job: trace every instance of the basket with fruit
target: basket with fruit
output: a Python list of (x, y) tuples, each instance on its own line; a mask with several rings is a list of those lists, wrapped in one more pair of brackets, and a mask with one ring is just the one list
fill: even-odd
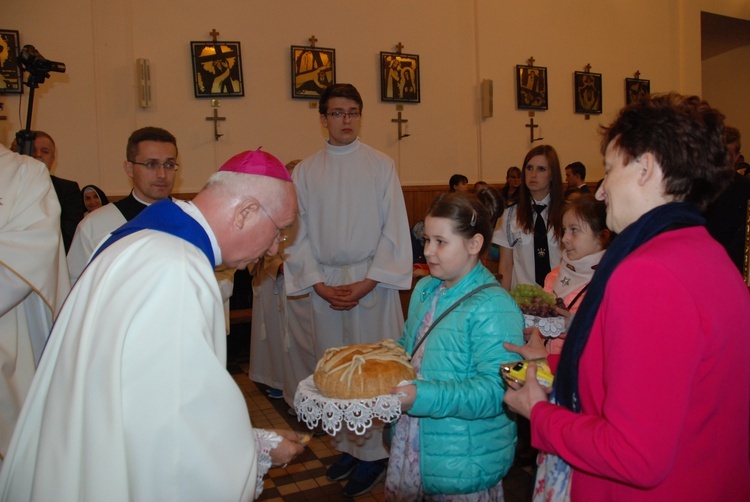
[(510, 294), (516, 302), (524, 316), (526, 327), (536, 326), (545, 337), (559, 337), (565, 330), (565, 318), (556, 312), (557, 300), (554, 295), (546, 292), (538, 285), (521, 284), (516, 286), (510, 293)]

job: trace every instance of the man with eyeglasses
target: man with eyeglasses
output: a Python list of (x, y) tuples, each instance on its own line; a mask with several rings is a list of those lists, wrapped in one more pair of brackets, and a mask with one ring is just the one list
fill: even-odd
[(229, 159), (190, 202), (164, 199), (143, 210), (140, 215), (118, 229), (100, 247), (67, 298), (52, 331), (0, 473), (0, 501), (40, 500), (141, 501), (251, 501), (262, 493), (264, 476), (271, 466), (283, 466), (304, 451), (304, 437), (290, 430), (254, 429), (243, 394), (226, 369), (226, 340), (220, 294), (213, 272), (218, 263), (236, 270), (257, 262), (265, 253), (277, 253), (281, 231), (291, 226), (297, 216), (296, 192), (283, 163), (261, 150), (244, 152)]
[[(310, 293), (312, 330), (316, 336), (314, 343), (315, 357), (320, 360), (327, 348), (360, 343), (373, 343), (386, 338), (400, 338), (404, 322), (398, 290), (411, 288), (412, 258), (410, 234), (403, 195), (393, 159), (358, 140), (363, 102), (358, 90), (351, 84), (333, 84), (324, 91), (319, 100), (320, 123), (328, 130), (329, 137), (324, 149), (302, 161), (291, 175), (297, 190), (300, 215), (294, 241), (287, 249), (288, 258), (285, 264), (286, 293), (290, 296)], [(350, 479), (344, 489), (344, 495), (352, 497), (367, 492), (384, 476), (388, 453), (382, 442), (382, 432), (373, 427), (367, 440), (355, 441), (345, 433), (336, 434), (332, 445), (344, 454), (326, 473), (329, 480)]]
[(74, 284), (82, 272), (99, 243), (114, 230), (132, 219), (148, 206), (171, 195), (179, 165), (176, 161), (178, 153), (176, 138), (166, 130), (154, 127), (146, 127), (134, 131), (128, 139), (124, 169), (133, 182), (133, 189), (127, 197), (89, 213), (78, 226), (67, 257), (71, 283)]

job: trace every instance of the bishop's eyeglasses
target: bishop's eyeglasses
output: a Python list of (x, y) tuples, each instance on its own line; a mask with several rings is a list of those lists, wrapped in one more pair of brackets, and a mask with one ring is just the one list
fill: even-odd
[(278, 225), (275, 221), (265, 209), (261, 203), (260, 205), (261, 209), (265, 215), (272, 223), (276, 227), (277, 231), (275, 238), (277, 243), (281, 243), (287, 241), (288, 237), (284, 232), (284, 229), (278, 226)]
[(177, 171), (179, 167), (179, 164), (172, 160), (168, 160), (164, 162), (160, 162), (157, 160), (152, 159), (145, 162), (129, 161), (130, 163), (143, 166), (151, 171), (155, 171), (162, 167), (167, 171)]

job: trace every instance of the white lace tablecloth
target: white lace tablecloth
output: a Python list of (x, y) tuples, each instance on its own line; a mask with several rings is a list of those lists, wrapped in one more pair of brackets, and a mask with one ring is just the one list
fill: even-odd
[(373, 424), (373, 420), (378, 419), (387, 423), (395, 422), (401, 415), (400, 401), (396, 395), (383, 395), (367, 399), (334, 399), (323, 396), (315, 385), (312, 375), (301, 381), (294, 397), (294, 404), (298, 419), (302, 419), (311, 430), (321, 423), (322, 427), (328, 434), (333, 435), (340, 431), (345, 423), (347, 429), (358, 435), (364, 435)]
[(534, 326), (538, 328), (543, 336), (552, 338), (559, 337), (565, 330), (565, 317), (560, 316), (556, 317), (541, 317), (524, 314), (525, 324), (526, 327), (532, 327)]

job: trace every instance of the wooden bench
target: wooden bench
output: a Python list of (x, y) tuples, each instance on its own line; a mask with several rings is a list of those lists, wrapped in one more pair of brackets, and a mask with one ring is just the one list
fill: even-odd
[(230, 311), (230, 325), (233, 325), (246, 323), (250, 323), (252, 319), (252, 311), (251, 307), (246, 309), (238, 309)]

